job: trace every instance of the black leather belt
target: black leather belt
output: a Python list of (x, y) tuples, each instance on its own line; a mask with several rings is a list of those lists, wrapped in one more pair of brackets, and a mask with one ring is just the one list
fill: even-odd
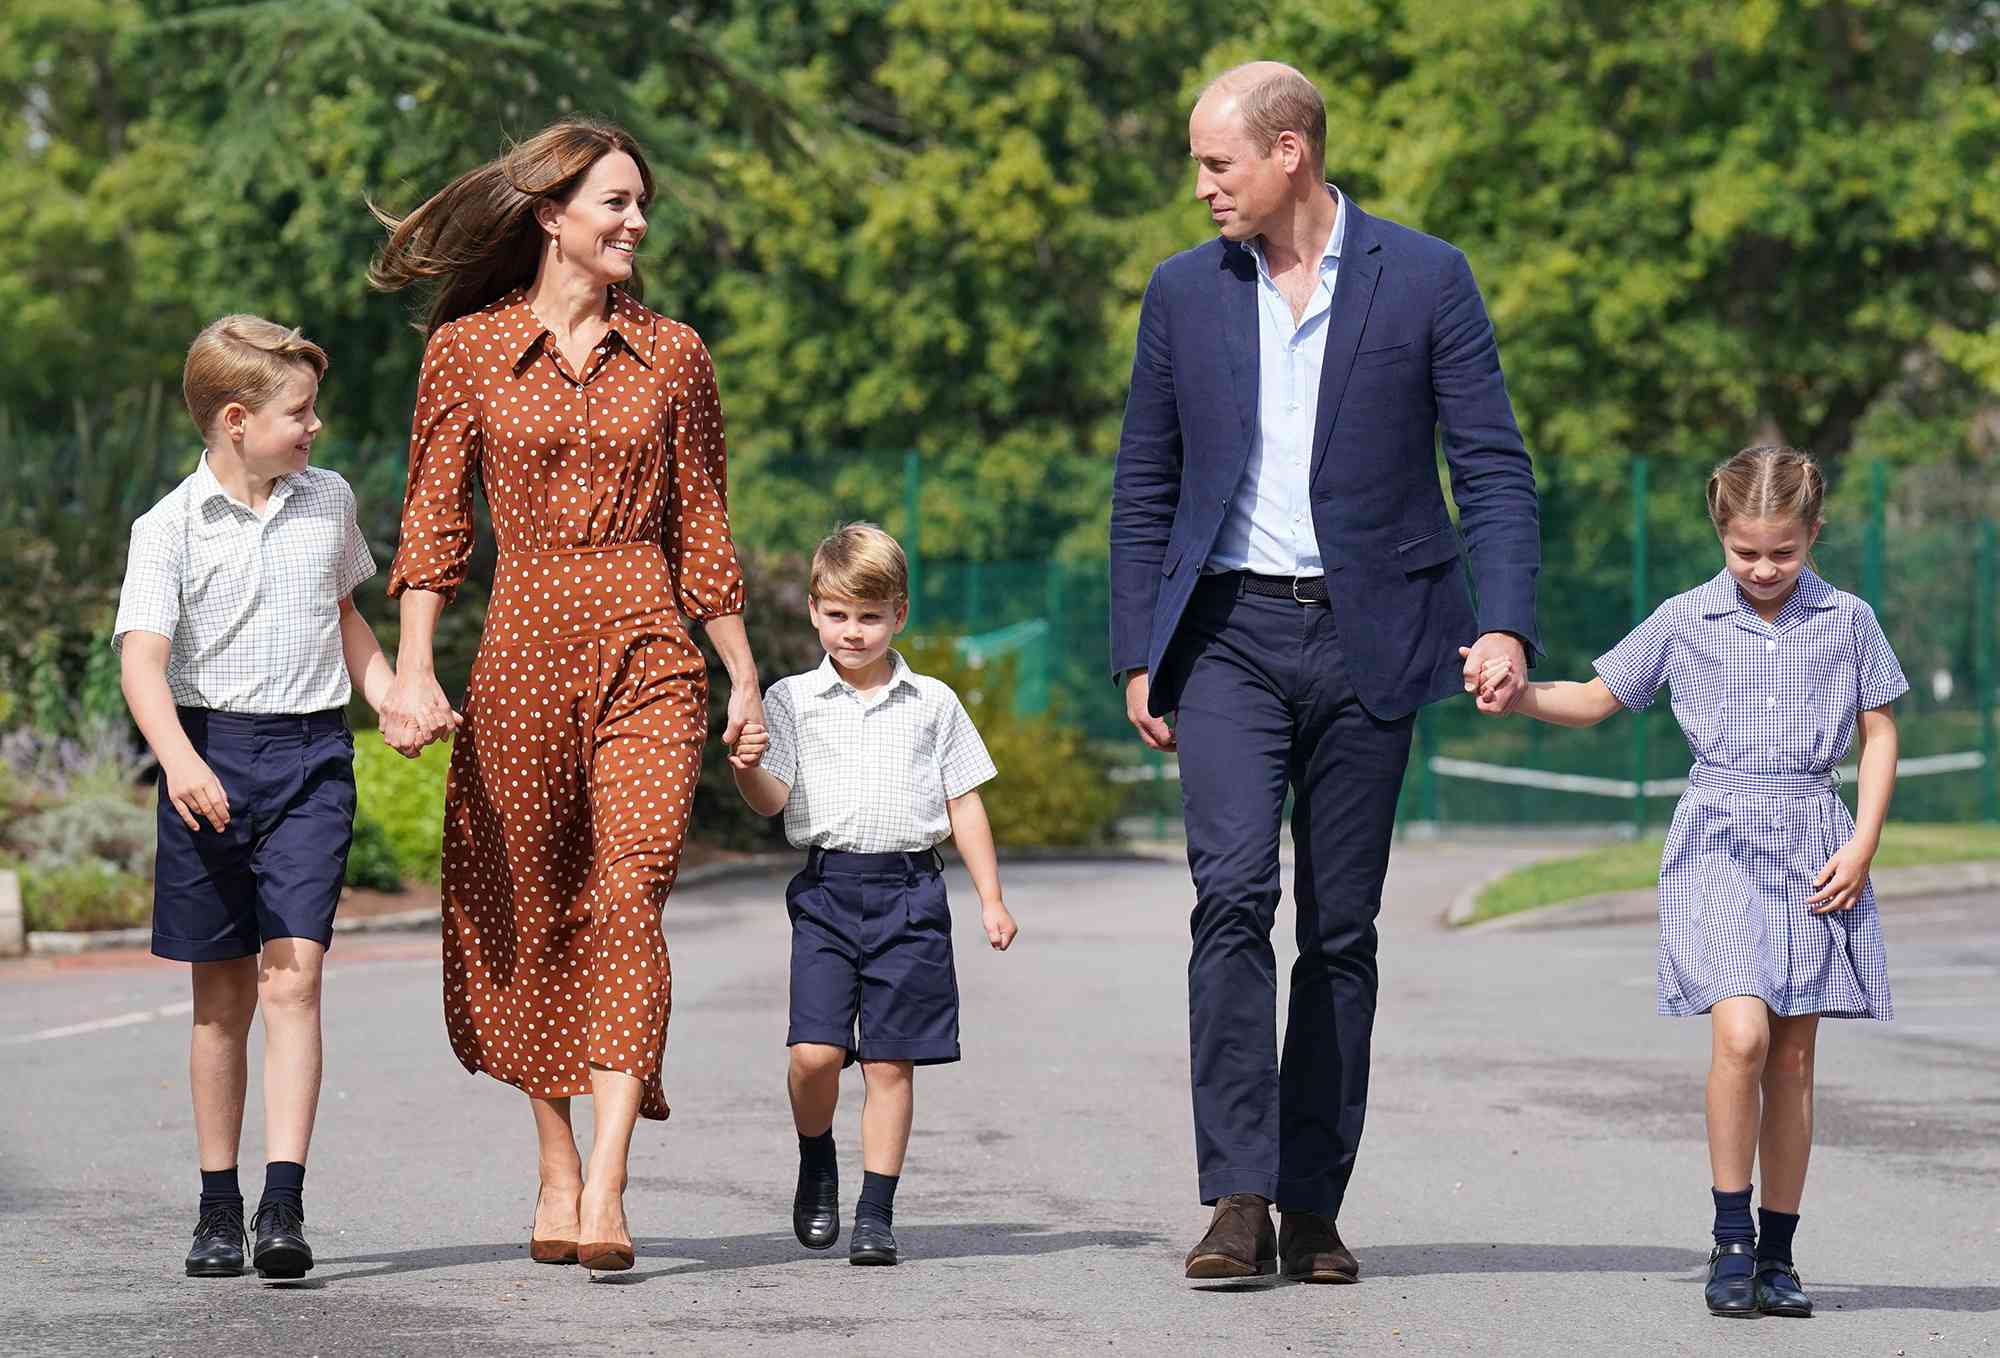
[(1299, 604), (1311, 606), (1327, 606), (1329, 601), (1325, 576), (1303, 577), (1287, 577), (1260, 575), (1248, 572), (1234, 572), (1230, 576), (1240, 582), (1239, 588), (1242, 592), (1289, 599)]

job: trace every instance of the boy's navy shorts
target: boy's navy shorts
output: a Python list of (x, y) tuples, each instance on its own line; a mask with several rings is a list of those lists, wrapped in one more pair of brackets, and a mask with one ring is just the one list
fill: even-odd
[(229, 803), (229, 822), (219, 833), (200, 815), (192, 832), (167, 797), (164, 775), (159, 780), (152, 953), (192, 963), (255, 956), (268, 939), (296, 936), (330, 946), (334, 914), (344, 879), (356, 807), (352, 736), (339, 709), (299, 716), (268, 716), (179, 708), (182, 728), (222, 785)]
[(951, 941), (951, 921), (939, 856), (932, 850), (910, 853), (859, 854), (814, 849), (787, 889), (787, 907), (793, 925), (788, 1044), (815, 1043), (846, 1048), (848, 1065), (857, 1059), (940, 1064), (959, 1060), (959, 1005)]

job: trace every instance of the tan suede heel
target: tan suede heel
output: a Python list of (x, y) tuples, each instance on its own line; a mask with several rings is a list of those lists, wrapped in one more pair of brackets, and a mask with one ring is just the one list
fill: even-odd
[(609, 1242), (592, 1242), (578, 1245), (576, 1249), (576, 1262), (592, 1271), (617, 1272), (631, 1269), (636, 1261), (633, 1246)]
[(576, 1264), (579, 1259), (578, 1242), (562, 1240), (546, 1240), (530, 1237), (530, 1260), (537, 1264), (568, 1265)]

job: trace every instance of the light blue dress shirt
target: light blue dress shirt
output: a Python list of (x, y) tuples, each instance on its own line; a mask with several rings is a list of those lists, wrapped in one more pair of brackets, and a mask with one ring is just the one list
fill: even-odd
[(1256, 262), (1259, 339), (1259, 387), (1257, 417), (1242, 481), (1233, 495), (1205, 569), (1210, 572), (1243, 570), (1274, 576), (1320, 576), (1324, 570), (1310, 512), (1309, 479), (1318, 394), (1345, 225), (1344, 198), (1329, 185), (1336, 207), (1336, 219), (1319, 263), (1320, 281), (1301, 320), (1294, 324), (1291, 309), (1272, 278), (1259, 236), (1246, 244)]

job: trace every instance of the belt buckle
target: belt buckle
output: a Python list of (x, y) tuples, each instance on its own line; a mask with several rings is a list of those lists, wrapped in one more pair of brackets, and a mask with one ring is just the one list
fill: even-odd
[(1318, 606), (1320, 602), (1303, 596), (1299, 593), (1300, 582), (1304, 577), (1293, 576), (1290, 581), (1291, 594), (1295, 602), (1302, 606)]

